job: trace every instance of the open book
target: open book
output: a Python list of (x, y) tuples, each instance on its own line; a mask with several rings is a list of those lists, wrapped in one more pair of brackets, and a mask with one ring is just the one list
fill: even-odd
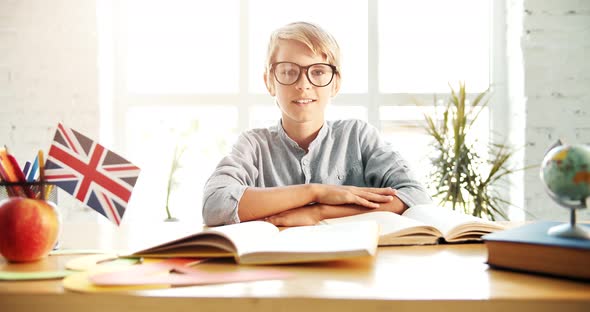
[(281, 231), (275, 226), (270, 223), (259, 221), (252, 221), (242, 223), (210, 228), (196, 233), (189, 233), (182, 231), (172, 239), (170, 233), (159, 242), (152, 241), (151, 246), (134, 251), (128, 256), (161, 257), (233, 257), (239, 264), (272, 264), (327, 261), (369, 256), (374, 256), (376, 251), (379, 229), (377, 223), (369, 221), (329, 225), (307, 226), (288, 228)]
[(408, 209), (401, 215), (384, 211), (377, 211), (346, 217), (322, 220), (322, 224), (340, 224), (350, 222), (367, 221), (372, 220), (378, 222), (380, 229), (379, 246), (394, 245), (411, 245), (434, 244), (441, 240), (451, 243), (455, 242), (476, 241), (481, 241), (481, 236), (495, 231), (504, 229), (503, 225), (433, 205), (417, 205)]

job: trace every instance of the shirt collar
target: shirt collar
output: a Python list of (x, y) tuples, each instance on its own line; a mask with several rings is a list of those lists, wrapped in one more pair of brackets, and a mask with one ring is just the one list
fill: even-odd
[[(303, 151), (303, 149), (292, 139), (288, 136), (284, 129), (282, 125), (282, 119), (279, 119), (277, 127), (279, 136), (283, 141), (288, 143), (292, 147), (296, 148)], [(310, 143), (309, 150), (312, 150), (316, 145), (320, 144), (324, 139), (329, 131), (329, 124), (325, 120), (316, 138)]]

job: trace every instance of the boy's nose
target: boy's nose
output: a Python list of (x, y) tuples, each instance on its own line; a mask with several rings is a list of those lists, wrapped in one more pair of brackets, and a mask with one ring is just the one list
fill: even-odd
[(295, 85), (297, 89), (310, 89), (312, 85), (308, 79), (306, 70), (301, 70), (300, 75)]

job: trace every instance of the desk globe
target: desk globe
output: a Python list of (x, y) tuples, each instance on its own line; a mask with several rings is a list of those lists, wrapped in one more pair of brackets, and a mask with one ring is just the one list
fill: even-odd
[(556, 226), (549, 229), (549, 234), (554, 236), (565, 237), (590, 239), (590, 233), (582, 227), (576, 225), (576, 210), (590, 206), (590, 147), (585, 145), (561, 145), (551, 149), (545, 156), (541, 168), (541, 177), (546, 187), (546, 190), (550, 197), (560, 205), (571, 210), (570, 223)]

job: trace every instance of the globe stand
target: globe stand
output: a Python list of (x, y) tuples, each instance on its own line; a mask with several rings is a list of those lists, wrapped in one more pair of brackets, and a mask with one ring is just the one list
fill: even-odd
[(590, 232), (585, 228), (576, 224), (576, 209), (585, 208), (590, 206), (590, 197), (588, 197), (584, 200), (582, 200), (580, 204), (569, 204), (562, 200), (558, 200), (554, 197), (559, 204), (566, 207), (570, 209), (571, 213), (570, 218), (570, 222), (565, 224), (561, 224), (556, 226), (551, 227), (548, 231), (548, 235), (565, 238), (584, 239), (590, 240)]

